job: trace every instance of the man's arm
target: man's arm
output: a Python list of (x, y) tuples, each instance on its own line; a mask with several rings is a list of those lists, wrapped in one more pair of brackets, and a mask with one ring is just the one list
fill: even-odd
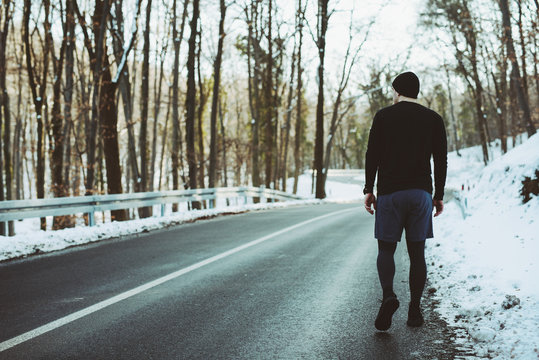
[(443, 200), (447, 171), (447, 140), (444, 122), (440, 116), (437, 122), (433, 136), (433, 149), (434, 171), (434, 183), (435, 187), (434, 200)]
[(370, 131), (369, 136), (367, 149), (365, 159), (365, 183), (364, 194), (373, 193), (374, 191), (374, 183), (377, 171), (379, 164), (380, 150), (379, 152), (380, 142), (378, 139), (379, 135), (378, 122), (377, 114), (374, 118)]

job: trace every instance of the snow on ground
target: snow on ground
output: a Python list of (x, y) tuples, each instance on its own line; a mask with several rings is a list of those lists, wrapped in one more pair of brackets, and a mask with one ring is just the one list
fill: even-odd
[[(353, 184), (341, 182), (338, 176), (334, 177), (328, 178), (326, 182), (326, 192), (327, 200), (333, 202), (348, 202), (363, 201), (363, 192), (364, 178), (359, 179)], [(312, 177), (311, 172), (300, 175), (298, 178), (298, 188), (297, 195), (306, 198), (314, 197), (310, 190), (312, 190)], [(294, 178), (289, 178), (287, 182), (287, 189), (293, 189)]]
[[(186, 203), (180, 204), (179, 212), (172, 213), (169, 205), (164, 217), (156, 215), (160, 213), (158, 206), (154, 207), (155, 216), (144, 219), (139, 219), (123, 222), (103, 222), (101, 213), (96, 213), (97, 225), (92, 227), (83, 226), (83, 220), (79, 217), (77, 227), (55, 231), (39, 231), (39, 219), (35, 218), (15, 222), (16, 236), (12, 237), (6, 237), (0, 236), (0, 261), (35, 254), (54, 251), (77, 245), (133, 234), (180, 224), (200, 219), (217, 216), (224, 213), (229, 214), (298, 205), (323, 203), (311, 194), (311, 175), (305, 174), (299, 176), (298, 194), (307, 200), (255, 204), (251, 203), (243, 204), (241, 200), (232, 199), (229, 207), (224, 200), (218, 201), (215, 209), (187, 211)], [(356, 200), (362, 194), (360, 185), (342, 184), (338, 182), (327, 181), (328, 201), (340, 201), (350, 200), (351, 194), (356, 194)], [(288, 189), (292, 189), (293, 179), (288, 179)], [(52, 217), (48, 217), (49, 227), (52, 222)], [(111, 214), (107, 212), (106, 220)]]
[(442, 216), (435, 218), (435, 238), (427, 244), (427, 262), (429, 266), (429, 280), (436, 291), (435, 295), (439, 304), (438, 310), (449, 324), (465, 329), (469, 335), (468, 342), (472, 344), (478, 357), (501, 359), (539, 359), (539, 197), (535, 196), (524, 205), (519, 194), (524, 176), (532, 176), (539, 167), (539, 133), (486, 166), (482, 165), (481, 149), (477, 147), (465, 149), (459, 158), (454, 152), (448, 155), (448, 186), (460, 190), (464, 184), (464, 191), (459, 191), (466, 218), (456, 202), (448, 202)]

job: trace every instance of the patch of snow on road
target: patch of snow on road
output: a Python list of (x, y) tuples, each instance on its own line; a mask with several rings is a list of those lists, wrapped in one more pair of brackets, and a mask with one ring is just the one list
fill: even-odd
[(534, 136), (484, 167), (482, 161), (481, 149), (477, 147), (463, 150), (461, 158), (452, 153), (448, 156), (448, 185), (461, 190), (459, 196), (466, 200), (467, 206), (465, 212), (468, 216), (464, 219), (456, 202), (449, 202), (442, 216), (435, 218), (435, 238), (427, 244), (427, 261), (429, 268), (429, 280), (436, 291), (436, 297), (439, 302), (439, 311), (452, 325), (466, 329), (478, 357), (501, 359), (539, 359), (539, 280), (539, 197), (535, 196), (524, 205), (519, 194), (524, 176), (534, 176), (535, 170), (539, 168), (539, 134)]

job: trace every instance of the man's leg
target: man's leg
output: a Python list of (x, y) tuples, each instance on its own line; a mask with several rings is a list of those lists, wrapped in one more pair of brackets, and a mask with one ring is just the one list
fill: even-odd
[(410, 294), (411, 298), (409, 310), (408, 321), (408, 326), (421, 326), (423, 323), (423, 318), (420, 309), (420, 303), (426, 280), (426, 265), (424, 253), (425, 241), (407, 241), (408, 252), (410, 260), (410, 269), (409, 278)]
[(387, 242), (378, 239), (378, 250), (377, 265), (378, 273), (381, 285), (383, 292), (383, 299), (387, 298), (389, 295), (394, 295), (393, 288), (393, 282), (395, 271), (394, 254), (396, 249), (397, 243)]
[(387, 330), (391, 325), (393, 313), (399, 308), (399, 303), (393, 291), (393, 280), (395, 272), (394, 255), (397, 244), (378, 240), (379, 251), (377, 261), (377, 265), (380, 282), (383, 290), (383, 298), (382, 303), (375, 321), (375, 327), (379, 330)]

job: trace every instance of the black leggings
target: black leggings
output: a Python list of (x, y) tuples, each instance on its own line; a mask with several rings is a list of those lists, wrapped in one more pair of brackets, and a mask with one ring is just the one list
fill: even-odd
[[(424, 255), (425, 241), (417, 241), (415, 242), (407, 241), (407, 247), (410, 260), (410, 267), (409, 280), (411, 300), (411, 306), (419, 306), (420, 301), (426, 280), (426, 264)], [(384, 298), (393, 293), (393, 280), (395, 272), (394, 254), (398, 243), (385, 242), (378, 239), (378, 245), (379, 251), (377, 261), (377, 265), (380, 282), (383, 290), (383, 294)]]

